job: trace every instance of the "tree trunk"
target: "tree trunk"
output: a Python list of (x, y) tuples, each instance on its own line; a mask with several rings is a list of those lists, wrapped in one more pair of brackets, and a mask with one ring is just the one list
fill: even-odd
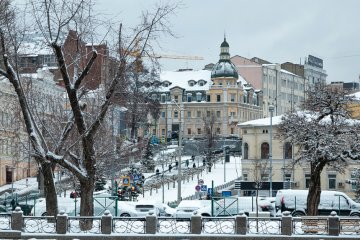
[[(93, 216), (94, 214), (93, 193), (94, 186), (95, 180), (94, 182), (95, 177), (89, 177), (84, 181), (80, 181), (81, 191), (80, 199), (81, 197), (80, 206), (80, 215), (83, 216)], [(80, 229), (83, 230), (90, 230), (92, 227), (92, 220), (82, 220), (80, 223)]]
[(311, 174), (309, 188), (307, 200), (307, 215), (311, 216), (315, 216), (318, 215), (318, 206), (320, 202), (321, 188), (321, 174), (323, 167), (322, 163), (321, 165), (315, 166), (311, 166)]
[(48, 216), (56, 216), (58, 212), (58, 208), (57, 197), (54, 179), (52, 170), (51, 163), (47, 162), (41, 164), (41, 169), (44, 179), (44, 189), (46, 201), (46, 211)]

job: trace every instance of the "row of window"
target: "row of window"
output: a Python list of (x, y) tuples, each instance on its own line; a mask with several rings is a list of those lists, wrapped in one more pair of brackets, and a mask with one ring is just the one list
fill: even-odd
[[(196, 134), (199, 135), (203, 134), (203, 132), (201, 128), (197, 128), (195, 134), (190, 127), (189, 129), (188, 127), (187, 132), (187, 134), (190, 135)], [(216, 128), (216, 134), (221, 134), (221, 128)], [(230, 134), (235, 134), (235, 130), (234, 128), (230, 128)], [(166, 131), (164, 130), (166, 129), (162, 129), (161, 132), (162, 136), (165, 136)]]
[[(255, 94), (251, 95), (246, 92), (245, 92), (243, 96), (243, 103), (251, 104), (256, 105), (258, 106), (260, 102), (259, 95), (260, 94)], [(200, 102), (204, 100), (203, 97), (203, 93), (197, 91), (196, 96), (196, 97), (191, 93), (187, 93), (186, 98), (186, 102), (194, 102), (192, 101)], [(161, 94), (159, 99), (158, 95), (154, 93), (151, 97), (153, 101), (154, 100), (160, 100), (161, 103), (165, 103), (166, 101), (170, 101), (170, 95), (166, 95), (165, 93)], [(232, 92), (229, 96), (230, 98), (230, 102), (235, 102), (236, 100), (236, 94)], [(218, 94), (214, 97), (216, 97), (216, 102), (221, 102), (222, 100), (221, 94)], [(211, 95), (206, 95), (206, 102), (211, 102)], [(178, 103), (179, 101), (179, 97), (180, 96), (176, 95), (174, 97), (174, 101)], [(240, 103), (240, 98), (239, 101)]]
[[(333, 190), (337, 188), (336, 174), (328, 174), (328, 189)], [(305, 188), (309, 188), (310, 183), (310, 179), (311, 175), (307, 173), (306, 173), (304, 177), (305, 182)], [(292, 178), (292, 174), (288, 173), (286, 173), (284, 177), (284, 181), (287, 182), (289, 182), (293, 180)], [(262, 173), (261, 176), (260, 175), (262, 181), (268, 181), (269, 179), (269, 174), (267, 173)], [(248, 173), (243, 173), (243, 179), (244, 181), (248, 181)]]
[[(206, 111), (206, 117), (210, 118), (212, 115), (216, 117), (217, 118), (221, 118), (222, 116), (222, 111), (216, 111), (215, 114), (211, 111)], [(202, 111), (196, 111), (196, 115), (194, 117), (196, 116), (196, 118), (201, 118), (202, 116)], [(179, 113), (176, 109), (173, 113), (173, 118), (177, 118), (179, 117)], [(229, 118), (235, 118), (237, 117), (236, 112), (230, 112), (230, 114)], [(192, 111), (187, 111), (186, 119), (187, 118), (192, 118)], [(166, 118), (166, 113), (167, 112), (163, 111), (161, 113), (161, 118)]]
[(13, 126), (12, 125), (13, 120), (13, 116), (9, 113), (2, 111), (0, 111), (0, 127), (4, 128), (9, 127)]
[(0, 139), (0, 155), (3, 155), (8, 156), (13, 155), (17, 153), (18, 153), (19, 149), (16, 148), (17, 144), (16, 144), (12, 141), (9, 139)]
[[(292, 149), (292, 144), (288, 142), (286, 142), (283, 146), (283, 155), (284, 159), (292, 159), (293, 155), (292, 157), (293, 150)], [(265, 142), (261, 144), (261, 159), (269, 159), (269, 144), (266, 142)], [(249, 159), (249, 147), (248, 143), (244, 143), (244, 159)]]

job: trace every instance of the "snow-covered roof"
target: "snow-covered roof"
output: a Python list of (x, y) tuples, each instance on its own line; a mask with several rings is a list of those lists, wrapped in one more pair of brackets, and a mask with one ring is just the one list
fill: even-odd
[[(261, 126), (269, 126), (270, 124), (270, 117), (266, 117), (268, 118), (264, 118), (253, 120), (238, 124), (239, 127), (242, 128), (248, 127)], [(277, 125), (281, 123), (281, 119), (283, 115), (278, 115), (280, 116), (274, 116), (272, 119), (272, 125)]]
[[(175, 87), (179, 87), (189, 91), (205, 91), (209, 89), (212, 83), (211, 78), (211, 70), (187, 70), (183, 71), (167, 71), (161, 72), (160, 77), (161, 82), (170, 82), (171, 84), (166, 87), (162, 85), (159, 89), (160, 92), (165, 92)], [(239, 82), (243, 85), (247, 83), (243, 77), (239, 76), (238, 82)], [(188, 85), (190, 80), (194, 80), (196, 83), (192, 86)], [(202, 80), (205, 81), (202, 86), (198, 83)]]

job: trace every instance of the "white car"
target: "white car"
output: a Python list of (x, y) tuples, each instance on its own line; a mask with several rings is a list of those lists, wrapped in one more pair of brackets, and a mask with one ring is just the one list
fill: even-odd
[[(59, 211), (64, 210), (67, 215), (71, 216), (75, 216), (75, 208), (77, 213), (81, 212), (80, 211), (80, 199), (78, 198), (70, 198), (58, 197), (58, 207)], [(40, 198), (38, 199), (37, 199), (35, 204), (32, 209), (30, 214), (34, 216), (46, 216), (47, 214), (46, 206), (46, 202), (45, 198)]]
[(153, 215), (159, 216), (163, 216), (170, 217), (174, 215), (175, 211), (176, 210), (170, 207), (165, 204), (152, 201), (140, 201), (138, 202), (123, 202), (126, 204), (120, 204), (118, 208), (119, 209), (118, 216), (123, 217), (144, 217), (150, 213), (151, 211)]
[[(229, 198), (224, 198), (214, 202), (213, 204), (213, 216), (229, 216), (236, 215), (243, 212), (247, 215), (251, 212), (256, 212), (256, 197), (227, 197)], [(264, 197), (258, 197), (258, 209), (260, 212), (265, 211), (270, 211), (272, 208), (273, 202)], [(212, 213), (211, 209), (212, 207), (211, 205), (196, 210), (193, 214), (202, 216), (206, 217), (210, 217)]]
[(207, 206), (211, 206), (211, 200), (182, 200), (176, 208), (176, 212), (174, 215), (174, 217), (179, 218), (192, 218), (190, 217), (194, 214), (192, 213), (197, 210)]

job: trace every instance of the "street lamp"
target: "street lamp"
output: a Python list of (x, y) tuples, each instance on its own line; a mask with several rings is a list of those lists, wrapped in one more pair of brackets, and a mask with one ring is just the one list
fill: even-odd
[(180, 117), (179, 124), (179, 132), (178, 136), (179, 138), (178, 145), (179, 143), (178, 156), (179, 160), (178, 169), (178, 189), (177, 202), (180, 203), (181, 199), (181, 167), (182, 163), (181, 160), (181, 156), (182, 138), (182, 120), (181, 122), (182, 116), (182, 111), (183, 111), (182, 107), (177, 104), (175, 100), (171, 101), (179, 108), (180, 112), (179, 117)]
[(272, 197), (272, 167), (272, 119), (274, 110), (274, 106), (273, 105), (269, 105), (270, 119), (270, 131), (269, 148), (269, 152), (270, 168), (270, 197)]

